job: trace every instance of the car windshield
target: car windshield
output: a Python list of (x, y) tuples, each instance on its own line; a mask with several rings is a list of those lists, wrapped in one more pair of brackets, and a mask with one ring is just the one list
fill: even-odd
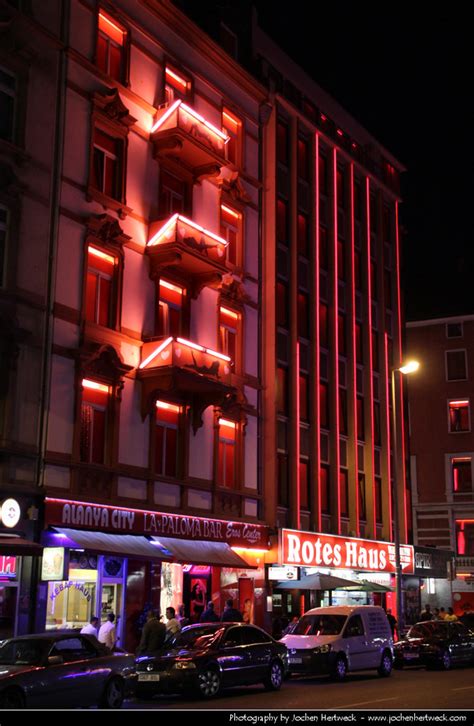
[(217, 626), (214, 628), (207, 627), (186, 628), (182, 631), (177, 633), (171, 641), (170, 643), (173, 647), (188, 648), (207, 648), (215, 641), (222, 630), (222, 626)]
[(43, 661), (44, 645), (41, 641), (35, 640), (11, 640), (3, 643), (0, 649), (0, 664), (5, 665), (38, 665)]
[(305, 615), (300, 618), (291, 635), (336, 635), (340, 633), (346, 621), (346, 615), (320, 614), (322, 615)]

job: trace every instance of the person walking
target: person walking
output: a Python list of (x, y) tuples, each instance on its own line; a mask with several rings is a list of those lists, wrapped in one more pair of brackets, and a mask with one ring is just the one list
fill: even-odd
[(202, 613), (200, 617), (200, 622), (204, 623), (215, 622), (219, 622), (219, 617), (214, 609), (214, 604), (212, 601), (208, 601), (206, 609)]
[(143, 628), (140, 642), (137, 651), (137, 655), (156, 652), (162, 647), (165, 641), (167, 632), (165, 624), (159, 620), (156, 610), (150, 609), (147, 614), (147, 620)]
[(176, 619), (175, 614), (175, 609), (172, 607), (168, 607), (166, 610), (166, 616), (167, 620), (166, 625), (166, 630), (170, 637), (174, 635), (182, 629), (181, 628), (180, 622)]
[(98, 635), (98, 626), (99, 620), (97, 616), (92, 616), (89, 623), (83, 627), (80, 631), (81, 634), (86, 634), (95, 636), (97, 639)]
[(392, 633), (392, 638), (395, 639), (395, 633), (399, 631), (398, 630), (397, 625), (398, 625), (397, 620), (393, 614), (392, 615), (392, 611), (389, 607), (386, 612), (387, 617)]
[(419, 622), (421, 622), (428, 621), (433, 619), (433, 614), (432, 612), (429, 604), (425, 604), (425, 608), (420, 614), (419, 618)]
[(99, 642), (105, 645), (110, 652), (113, 651), (116, 644), (117, 638), (115, 622), (115, 617), (114, 613), (109, 613), (107, 616), (107, 620), (102, 624), (99, 630), (98, 637)]
[(233, 606), (233, 599), (228, 599), (221, 617), (221, 622), (243, 622), (243, 618), (242, 613)]

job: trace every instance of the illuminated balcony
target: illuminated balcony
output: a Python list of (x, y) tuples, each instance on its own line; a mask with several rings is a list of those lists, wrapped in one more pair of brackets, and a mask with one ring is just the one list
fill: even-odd
[(193, 428), (195, 432), (202, 424), (202, 413), (210, 405), (221, 406), (236, 393), (231, 384), (231, 359), (226, 355), (181, 338), (168, 338), (144, 343), (142, 349), (142, 361), (137, 371), (137, 376), (142, 382), (142, 414), (144, 418), (152, 409), (155, 400), (165, 394), (172, 395), (191, 406)]
[(189, 278), (192, 296), (197, 297), (203, 285), (214, 286), (218, 285), (226, 271), (225, 267), (227, 240), (205, 229), (199, 225), (183, 216), (175, 214), (166, 222), (155, 222), (150, 225), (150, 234), (146, 249), (151, 265), (151, 276), (160, 276), (162, 269), (175, 267), (178, 273)]
[(151, 131), (151, 138), (154, 144), (154, 156), (158, 159), (173, 159), (186, 168), (193, 176), (197, 180), (206, 176), (217, 175), (222, 167), (227, 164), (225, 156), (225, 145), (230, 139), (224, 132), (211, 124), (193, 109), (178, 99), (169, 106), (159, 109)]

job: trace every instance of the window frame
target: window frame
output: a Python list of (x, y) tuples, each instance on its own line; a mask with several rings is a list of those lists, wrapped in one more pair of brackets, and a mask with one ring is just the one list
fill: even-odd
[[(245, 227), (243, 210), (232, 202), (229, 202), (223, 194), (220, 200), (218, 211), (219, 217), (218, 221), (219, 225), (219, 235), (225, 239), (228, 239), (223, 231), (223, 227), (226, 229), (234, 229), (236, 233), (235, 252), (235, 262), (229, 261), (227, 250), (226, 251), (225, 263), (231, 270), (240, 271), (243, 269), (244, 254), (244, 229)], [(236, 222), (235, 225), (224, 219), (223, 214), (228, 209), (227, 215), (231, 216), (235, 215)]]
[[(458, 398), (453, 398), (448, 399), (447, 404), (448, 426), (448, 433), (453, 434), (462, 434), (469, 433), (471, 430), (470, 400), (469, 396), (462, 399)], [(451, 404), (461, 401), (467, 403), (468, 415), (468, 428), (460, 430), (453, 430), (451, 427), (451, 422), (450, 411), (454, 409), (451, 408)], [(458, 407), (459, 409), (467, 407), (463, 405)]]
[[(79, 436), (78, 459), (82, 465), (89, 466), (95, 466), (105, 467), (111, 464), (111, 437), (113, 421), (111, 402), (112, 392), (112, 385), (108, 382), (93, 374), (84, 373), (79, 382), (79, 394), (80, 398), (79, 413)], [(92, 457), (93, 451), (93, 428), (92, 433), (90, 449), (90, 455), (88, 459), (82, 458), (83, 418), (83, 408), (85, 404), (91, 406), (93, 410), (101, 411), (105, 411), (103, 450), (103, 461), (99, 462), (93, 461)], [(108, 386), (107, 397), (105, 406), (99, 403), (86, 401), (84, 391), (88, 389), (84, 384), (85, 379), (100, 386)]]
[[(118, 313), (118, 300), (119, 280), (123, 266), (123, 257), (115, 251), (102, 249), (104, 244), (99, 244), (89, 241), (85, 247), (85, 255), (86, 263), (83, 300), (83, 318), (86, 323), (113, 330), (117, 330), (119, 326)], [(90, 252), (90, 248), (95, 249), (102, 253), (114, 258), (114, 267), (111, 279), (109, 310), (109, 324), (105, 325), (99, 322), (98, 309), (100, 312), (100, 292), (97, 298), (95, 305), (96, 309), (95, 319), (91, 320), (87, 317), (88, 299), (88, 287), (87, 283), (89, 272), (92, 269), (89, 263)], [(106, 273), (98, 269), (96, 269), (96, 276), (100, 279), (107, 279)]]
[[(226, 145), (225, 153), (228, 164), (238, 169), (241, 169), (243, 165), (244, 137), (244, 120), (238, 115), (237, 115), (229, 105), (223, 104), (221, 111), (221, 125), (222, 129), (231, 139), (235, 139), (235, 160), (233, 161), (228, 158), (227, 153), (227, 149), (229, 142)], [(225, 115), (236, 125), (238, 130), (235, 134), (229, 134), (228, 124), (226, 125), (224, 121), (224, 117)]]
[[(94, 64), (99, 72), (116, 83), (126, 87), (130, 87), (130, 52), (131, 44), (130, 29), (120, 20), (115, 12), (110, 12), (109, 7), (105, 8), (103, 5), (99, 5), (97, 12), (95, 30), (96, 30), (95, 37)], [(115, 46), (119, 45), (106, 33), (99, 28), (99, 18), (101, 14), (109, 22), (122, 32), (123, 35), (121, 73), (120, 78), (116, 78), (98, 66), (98, 54), (99, 38), (102, 34), (108, 38), (108, 47), (111, 41)], [(110, 69), (110, 54), (108, 50), (107, 55), (108, 62), (107, 65), (109, 71)]]
[[(176, 480), (184, 478), (188, 469), (187, 447), (186, 446), (187, 436), (186, 407), (182, 403), (163, 399), (156, 399), (153, 409), (153, 415), (149, 416), (151, 420), (149, 456), (150, 468), (154, 479)], [(171, 429), (176, 431), (176, 469), (174, 474), (166, 474), (166, 456), (162, 456), (162, 471), (160, 472), (156, 469), (157, 448), (157, 431), (158, 425), (165, 429)], [(179, 408), (177, 425), (175, 427), (167, 422), (159, 424), (157, 420), (158, 402)], [(166, 440), (163, 436), (163, 454), (166, 450)]]
[[(215, 414), (214, 479), (215, 486), (222, 491), (231, 492), (240, 491), (242, 488), (242, 479), (243, 463), (242, 465), (243, 451), (242, 422), (234, 418), (221, 414), (216, 411)], [(220, 446), (221, 442), (225, 444), (224, 454), (227, 450), (227, 447), (233, 446), (234, 450), (234, 480), (232, 485), (220, 481), (219, 475), (221, 466), (220, 461)], [(220, 429), (223, 421), (234, 424), (234, 438), (233, 440), (221, 435)], [(226, 475), (226, 457), (223, 459), (222, 470)]]
[[(468, 360), (467, 351), (464, 347), (463, 349), (455, 349), (445, 350), (445, 371), (446, 381), (448, 382), (463, 381), (468, 380), (469, 376), (468, 369)], [(449, 378), (449, 371), (448, 358), (450, 353), (464, 353), (465, 376), (461, 378)]]
[[(474, 457), (469, 454), (453, 454), (449, 456), (450, 470), (450, 489), (453, 497), (459, 496), (459, 498), (468, 495), (474, 491), (474, 482), (473, 469)], [(471, 476), (470, 489), (462, 490), (456, 490), (454, 485), (455, 483), (455, 463), (465, 463), (470, 465)]]
[[(165, 57), (163, 61), (162, 78), (162, 94), (163, 104), (167, 105), (171, 105), (174, 101), (179, 99), (192, 104), (194, 91), (193, 80), (191, 76), (180, 68), (179, 64), (176, 64), (170, 57)], [(182, 80), (186, 84), (186, 88), (181, 91), (179, 89), (179, 85), (174, 86), (172, 81), (167, 80), (167, 70), (169, 75), (173, 74)]]
[[(244, 339), (243, 328), (243, 311), (229, 304), (225, 298), (220, 298), (218, 306), (217, 325), (218, 329), (217, 334), (218, 346), (217, 350), (231, 357), (231, 361), (233, 364), (233, 372), (237, 374), (241, 374), (243, 370), (243, 362), (244, 358), (243, 343)], [(235, 332), (235, 358), (232, 357), (222, 344), (221, 328), (223, 327), (230, 331), (233, 330), (229, 324), (225, 325), (225, 320), (221, 323), (221, 312), (222, 308), (230, 314), (238, 316), (235, 319), (236, 323), (234, 328)]]

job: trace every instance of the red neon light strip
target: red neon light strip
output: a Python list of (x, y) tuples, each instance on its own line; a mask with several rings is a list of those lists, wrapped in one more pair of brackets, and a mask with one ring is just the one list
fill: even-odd
[(384, 334), (384, 360), (385, 362), (384, 369), (386, 373), (385, 380), (386, 412), (387, 442), (387, 466), (388, 488), (388, 499), (389, 523), (390, 541), (393, 541), (392, 512), (392, 495), (391, 472), (391, 468), (390, 451), (391, 447), (390, 424), (390, 409), (389, 405), (391, 392), (390, 391), (391, 384), (389, 363), (388, 358), (388, 335), (386, 331)]
[[(403, 484), (403, 501), (404, 521), (400, 525), (400, 533), (401, 541), (407, 541), (408, 537), (407, 527), (408, 519), (408, 506), (406, 489), (405, 452), (405, 428), (404, 417), (403, 394), (403, 376), (400, 376), (399, 397), (399, 419), (401, 423), (402, 480)], [(400, 362), (403, 358), (402, 353), (402, 316), (400, 286), (400, 260), (399, 237), (399, 227), (398, 200), (395, 203), (395, 222), (396, 238), (395, 242), (396, 260), (396, 280), (397, 296), (398, 318), (398, 331)]]
[[(375, 465), (374, 446), (374, 432), (373, 409), (373, 362), (372, 357), (373, 353), (372, 346), (372, 305), (371, 282), (371, 269), (370, 208), (370, 184), (369, 177), (366, 177), (366, 211), (367, 233), (367, 292), (368, 304), (369, 356), (369, 372), (370, 376), (369, 391), (370, 434), (370, 449), (372, 476), (372, 499), (373, 535), (376, 539), (376, 501), (375, 478), (374, 463)], [(369, 520), (369, 513), (367, 513), (367, 520)]]
[(337, 213), (338, 209), (337, 198), (337, 149), (333, 148), (333, 203), (334, 225), (334, 256), (333, 285), (334, 297), (333, 301), (334, 319), (334, 333), (333, 340), (335, 361), (334, 378), (334, 383), (336, 395), (335, 429), (334, 433), (336, 442), (336, 459), (335, 463), (337, 494), (336, 530), (337, 534), (341, 534), (341, 521), (340, 523), (341, 509), (340, 472), (340, 448), (339, 433), (340, 429), (339, 412), (339, 357), (338, 334), (338, 230)]
[(315, 220), (316, 229), (315, 234), (315, 289), (316, 333), (315, 332), (317, 354), (315, 355), (314, 368), (315, 372), (314, 377), (314, 382), (316, 405), (316, 440), (315, 463), (315, 475), (313, 478), (316, 483), (317, 490), (316, 491), (317, 511), (315, 514), (316, 531), (322, 531), (322, 515), (320, 469), (321, 465), (320, 444), (321, 431), (320, 420), (320, 331), (319, 308), (319, 274), (320, 270), (319, 255), (320, 234), (319, 227), (320, 220), (319, 183), (319, 135), (315, 134), (315, 171), (316, 189)]
[(351, 162), (350, 167), (350, 224), (351, 246), (351, 288), (352, 310), (352, 345), (353, 367), (353, 392), (354, 396), (353, 401), (354, 408), (353, 427), (354, 453), (355, 500), (355, 511), (356, 533), (358, 537), (360, 533), (359, 491), (358, 460), (358, 433), (357, 410), (357, 357), (356, 342), (357, 338), (356, 333), (356, 295), (355, 272), (355, 227), (354, 204), (354, 166)]
[(146, 367), (153, 359), (173, 341), (173, 337), (170, 336), (164, 341), (140, 364), (139, 368), (142, 369)]
[(206, 229), (189, 219), (180, 214), (176, 213), (160, 228), (148, 242), (146, 246), (153, 246), (158, 244), (160, 238), (167, 232), (169, 228), (180, 221), (198, 231), (213, 239), (218, 243), (226, 247), (228, 245), (228, 241), (212, 232)]
[(296, 498), (296, 524), (298, 531), (301, 527), (301, 493), (300, 488), (301, 484), (300, 467), (300, 345), (297, 339), (296, 348), (296, 430), (296, 459), (297, 463), (296, 474), (296, 483), (297, 487)]

